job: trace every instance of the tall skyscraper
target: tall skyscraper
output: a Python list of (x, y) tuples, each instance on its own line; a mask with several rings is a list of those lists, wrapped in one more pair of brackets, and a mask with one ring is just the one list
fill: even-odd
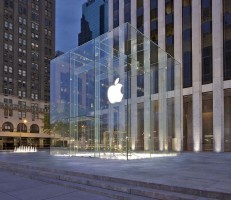
[[(140, 31), (147, 37), (151, 39), (181, 63), (182, 67), (182, 79), (183, 99), (182, 112), (183, 116), (182, 139), (182, 150), (191, 151), (213, 151), (218, 152), (231, 151), (231, 0), (114, 0), (108, 2), (109, 10), (109, 31), (123, 23), (128, 22)], [(145, 92), (144, 80), (139, 79), (136, 83), (138, 87), (142, 86)], [(168, 136), (170, 140), (174, 139), (174, 127)], [(174, 106), (171, 107), (171, 99), (172, 94), (169, 92), (169, 96), (168, 105), (172, 108), (174, 113)], [(173, 116), (169, 115), (169, 121), (174, 120)]]
[(107, 32), (108, 28), (108, 0), (88, 0), (87, 2), (82, 5), (82, 10), (81, 27), (81, 31), (78, 36), (78, 45), (84, 44), (85, 43), (90, 40), (95, 38), (98, 36), (103, 34), (103, 33)]
[(49, 136), (45, 130), (44, 121), (49, 120), (47, 114), (49, 111), (49, 100), (50, 92), (49, 88), (50, 82), (50, 60), (55, 56), (55, 0), (2, 0), (0, 4), (0, 71), (0, 149), (9, 149), (19, 145), (33, 145), (39, 147), (49, 146)]

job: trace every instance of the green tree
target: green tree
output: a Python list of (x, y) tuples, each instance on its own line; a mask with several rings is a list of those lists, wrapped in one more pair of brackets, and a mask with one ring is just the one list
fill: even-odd
[(50, 133), (51, 128), (50, 127), (50, 113), (46, 113), (44, 114), (43, 123), (44, 123), (43, 130), (49, 133)]

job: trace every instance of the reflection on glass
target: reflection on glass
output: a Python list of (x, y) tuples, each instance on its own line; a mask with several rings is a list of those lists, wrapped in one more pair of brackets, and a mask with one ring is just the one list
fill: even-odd
[(202, 42), (201, 40), (202, 46), (202, 84), (205, 84), (212, 83), (212, 0), (202, 0), (201, 3), (201, 14), (202, 14), (201, 19), (202, 25), (201, 23), (202, 38)]
[(202, 145), (203, 151), (212, 151), (213, 149), (213, 99), (212, 92), (202, 93), (202, 128), (203, 140)]
[(183, 147), (184, 151), (193, 151), (193, 137), (192, 128), (193, 130), (192, 123), (192, 95), (188, 95), (183, 97)]

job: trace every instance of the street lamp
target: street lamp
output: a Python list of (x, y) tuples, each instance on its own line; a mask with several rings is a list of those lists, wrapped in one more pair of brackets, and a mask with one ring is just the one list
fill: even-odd
[(25, 120), (24, 118), (23, 122), (20, 127), (20, 147), (21, 145), (21, 135), (23, 123), (24, 124), (28, 123), (27, 122), (26, 118)]

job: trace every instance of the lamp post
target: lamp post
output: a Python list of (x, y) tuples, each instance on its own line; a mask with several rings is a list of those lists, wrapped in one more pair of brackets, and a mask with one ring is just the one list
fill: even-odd
[(28, 123), (27, 122), (26, 118), (25, 120), (24, 118), (23, 122), (20, 127), (20, 147), (21, 145), (21, 135), (23, 123), (24, 124)]

